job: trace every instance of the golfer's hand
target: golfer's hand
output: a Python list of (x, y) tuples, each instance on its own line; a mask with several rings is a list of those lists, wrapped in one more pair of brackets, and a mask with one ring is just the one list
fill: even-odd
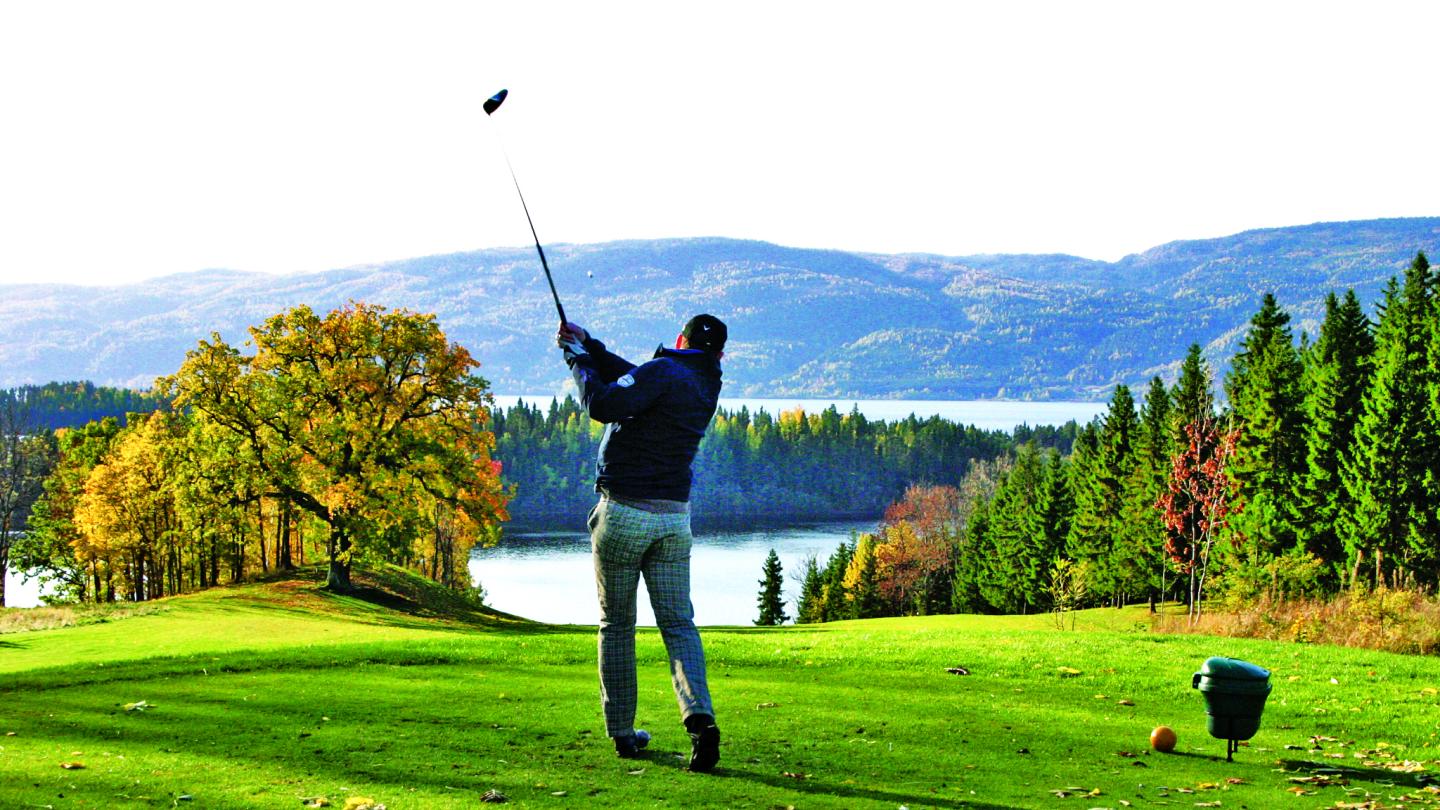
[(556, 340), (557, 345), (563, 352), (567, 365), (573, 365), (576, 359), (587, 354), (582, 342), (584, 338), (588, 336), (585, 330), (573, 324), (563, 324), (557, 333)]
[(582, 343), (589, 339), (588, 332), (581, 326), (572, 322), (566, 322), (560, 326), (558, 338), (562, 338), (568, 335), (577, 341)]

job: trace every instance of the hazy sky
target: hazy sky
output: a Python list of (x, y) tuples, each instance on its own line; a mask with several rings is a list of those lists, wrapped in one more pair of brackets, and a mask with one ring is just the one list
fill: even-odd
[[(112, 283), (214, 267), (270, 272), (308, 271), (436, 253), (529, 243), (529, 234), (494, 135), (500, 130), (544, 243), (709, 235), (761, 239), (787, 245), (887, 252), (1062, 252), (1109, 260), (1167, 241), (1327, 220), (1440, 214), (1440, 66), (1435, 49), (1440, 3), (1206, 2), (726, 2), (722, 3), (114, 2), (6, 1), (0, 12), (0, 282)], [(491, 123), (479, 105), (502, 86), (512, 95)]]

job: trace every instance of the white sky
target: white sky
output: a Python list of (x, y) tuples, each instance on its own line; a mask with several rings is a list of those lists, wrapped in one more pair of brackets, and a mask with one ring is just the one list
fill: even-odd
[(8, 0), (0, 5), (0, 283), (59, 281), (111, 283), (214, 267), (270, 272), (308, 271), (458, 250), (529, 244), (528, 230), (480, 102), (503, 86), (512, 94), (495, 118), (544, 243), (707, 235), (762, 239), (787, 245), (885, 252), (1061, 252), (1109, 260), (1168, 241), (1328, 220), (1440, 214), (1439, 3), (1205, 2), (584, 2), (75, 2)]

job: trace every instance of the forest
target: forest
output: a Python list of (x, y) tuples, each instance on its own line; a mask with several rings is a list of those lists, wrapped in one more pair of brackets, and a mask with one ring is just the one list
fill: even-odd
[(1226, 403), (1216, 407), (1210, 370), (1193, 344), (1172, 387), (1154, 377), (1139, 402), (1126, 385), (1116, 386), (1106, 414), (1080, 429), (1069, 455), (1027, 443), (997, 463), (973, 463), (958, 486), (919, 482), (887, 509), (880, 528), (842, 545), (826, 560), (808, 562), (797, 612), (800, 622), (889, 615), (955, 612), (1023, 613), (1178, 598), (1197, 610), (1206, 598), (1232, 607), (1256, 600), (1332, 595), (1345, 590), (1400, 589), (1434, 593), (1440, 573), (1440, 281), (1421, 252), (1401, 278), (1391, 278), (1372, 322), (1353, 291), (1329, 296), (1318, 336), (1294, 335), (1289, 316), (1268, 293), (1252, 318), (1222, 383)]
[[(1079, 426), (1072, 422), (1058, 427), (1021, 425), (1012, 432), (986, 431), (935, 417), (888, 421), (867, 419), (857, 408), (843, 415), (832, 406), (814, 414), (798, 409), (772, 415), (764, 410), (719, 410), (703, 440), (693, 468), (698, 485), (692, 492), (692, 511), (697, 521), (710, 524), (757, 519), (788, 520), (874, 519), (914, 481), (957, 485), (972, 462), (995, 459), (1026, 443), (1068, 453)], [(587, 418), (573, 397), (551, 401), (546, 409), (522, 402), (494, 415), (495, 455), (504, 464), (504, 480), (515, 487), (508, 511), (517, 523), (544, 526), (576, 524), (595, 501), (594, 479), (595, 453), (604, 426)]]

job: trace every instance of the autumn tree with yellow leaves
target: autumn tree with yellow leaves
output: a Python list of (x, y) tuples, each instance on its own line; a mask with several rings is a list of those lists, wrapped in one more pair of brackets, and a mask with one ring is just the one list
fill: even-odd
[(322, 317), (303, 305), (283, 313), (250, 330), (252, 354), (227, 344), (217, 333), (189, 353), (179, 372), (162, 382), (177, 407), (189, 411), (196, 421), (227, 433), (265, 491), (310, 514), (328, 527), (328, 587), (346, 589), (355, 555), (409, 563), (445, 582), (469, 582), (463, 574), (470, 547), (497, 539), (508, 496), (491, 453), (487, 382), (472, 373), (477, 364), (465, 348), (448, 341), (432, 316), (354, 303)]

